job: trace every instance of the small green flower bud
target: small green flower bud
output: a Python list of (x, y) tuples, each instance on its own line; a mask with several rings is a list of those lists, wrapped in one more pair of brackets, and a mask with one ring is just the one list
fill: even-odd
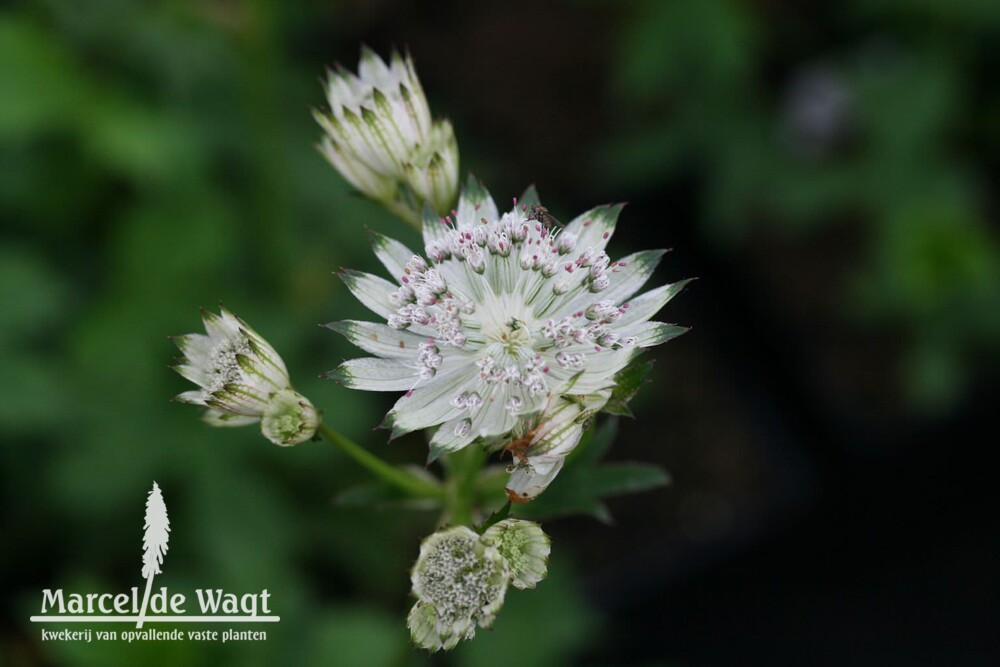
[(315, 408), (305, 397), (291, 389), (286, 389), (272, 395), (261, 419), (261, 429), (264, 436), (278, 446), (290, 446), (306, 441), (314, 435), (319, 424), (319, 417)]
[(508, 563), (513, 585), (519, 589), (532, 588), (547, 575), (547, 561), (550, 551), (550, 540), (538, 524), (530, 521), (514, 519), (506, 519), (492, 526), (483, 534), (482, 540), (486, 545), (495, 546)]

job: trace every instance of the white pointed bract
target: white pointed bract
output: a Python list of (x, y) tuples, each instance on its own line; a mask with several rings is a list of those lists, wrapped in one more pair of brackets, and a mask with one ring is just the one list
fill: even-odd
[(513, 463), (508, 469), (511, 475), (505, 490), (511, 503), (525, 503), (536, 497), (544, 491), (562, 468), (566, 458), (577, 446), (591, 417), (605, 406), (612, 393), (608, 388), (587, 395), (553, 396), (529, 432), (524, 436), (527, 440), (523, 450), (516, 453)]
[(453, 648), (460, 640), (473, 638), (477, 626), (490, 627), (504, 602), (509, 576), (509, 566), (496, 547), (481, 540), (479, 535), (467, 527), (459, 526), (432, 534), (422, 542), (418, 559), (411, 573), (412, 590), (418, 600), (409, 614), (408, 623), (413, 641), (422, 648), (432, 651)]
[(441, 212), (451, 205), (457, 193), (458, 150), (452, 126), (445, 120), (434, 121), (410, 56), (403, 56), (394, 51), (388, 64), (366, 46), (362, 51), (357, 75), (339, 67), (329, 72), (326, 84), (327, 112), (315, 111), (314, 116), (324, 131), (319, 147), (322, 154), (355, 188), (376, 201), (388, 203), (402, 197), (397, 185), (405, 182), (419, 198)]
[(140, 609), (136, 627), (142, 628), (151, 590), (152, 582), (155, 575), (160, 574), (163, 557), (168, 550), (169, 534), (169, 520), (165, 504), (159, 487), (154, 480), (152, 488), (147, 498), (144, 520), (143, 553), (141, 573), (146, 582), (142, 604)]
[(274, 349), (242, 320), (223, 307), (219, 315), (206, 311), (202, 312), (206, 334), (190, 334), (172, 338), (185, 357), (173, 368), (182, 376), (198, 385), (198, 389), (185, 392), (177, 396), (176, 400), (206, 407), (203, 420), (212, 426), (241, 426), (262, 421), (262, 432), (271, 442), (283, 446), (297, 444), (313, 437), (319, 422), (318, 413), (307, 399), (293, 390), (283, 361)]
[(484, 532), (481, 539), (486, 544), (495, 546), (508, 563), (512, 584), (518, 589), (533, 588), (547, 575), (547, 561), (551, 549), (550, 540), (538, 524), (530, 521), (515, 519), (505, 519), (493, 525)]
[[(636, 296), (657, 265), (664, 251), (643, 251), (615, 261), (604, 252), (622, 206), (600, 206), (579, 216), (562, 229), (548, 222), (531, 188), (512, 210), (501, 214), (489, 194), (471, 178), (454, 213), (442, 219), (425, 214), (423, 226), (425, 256), (418, 255), (398, 242), (375, 234), (374, 251), (396, 282), (349, 270), (341, 275), (352, 293), (385, 323), (349, 321), (328, 325), (374, 356), (348, 361), (327, 375), (354, 389), (405, 392), (385, 419), (395, 435), (438, 426), (431, 440), (431, 455), (458, 450), (478, 439), (493, 444), (539, 426), (539, 414), (561, 396), (590, 397), (587, 413), (601, 408), (615, 377), (642, 349), (669, 340), (686, 329), (649, 320), (684, 284), (667, 285)], [(558, 470), (557, 452), (567, 453), (580, 437), (576, 429), (560, 437), (551, 436), (527, 455), (534, 475), (550, 479)]]

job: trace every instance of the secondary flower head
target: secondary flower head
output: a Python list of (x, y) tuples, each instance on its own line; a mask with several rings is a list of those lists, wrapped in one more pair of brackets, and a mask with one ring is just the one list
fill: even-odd
[(496, 547), (508, 564), (513, 585), (519, 589), (532, 588), (547, 575), (547, 562), (551, 548), (549, 539), (538, 524), (530, 521), (514, 519), (506, 519), (493, 525), (484, 532), (481, 539), (485, 543)]
[(326, 93), (329, 112), (315, 111), (314, 116), (325, 132), (319, 148), (332, 165), (356, 188), (377, 201), (386, 202), (397, 198), (397, 182), (406, 182), (419, 197), (441, 211), (453, 202), (457, 191), (458, 149), (451, 123), (445, 120), (434, 121), (411, 58), (394, 51), (388, 63), (368, 48), (363, 47), (357, 76), (339, 66), (328, 74)]
[(288, 373), (282, 359), (270, 345), (243, 321), (223, 307), (219, 315), (203, 310), (206, 334), (190, 334), (172, 338), (184, 356), (174, 368), (181, 375), (197, 385), (198, 389), (182, 392), (175, 400), (207, 407), (204, 420), (213, 426), (241, 426), (263, 420), (262, 429), (266, 438), (279, 445), (297, 444), (312, 437), (318, 425), (318, 415), (311, 403), (291, 388)]
[(352, 270), (341, 274), (352, 293), (386, 323), (347, 321), (327, 325), (375, 356), (347, 361), (328, 375), (356, 389), (405, 392), (385, 419), (395, 435), (438, 425), (431, 441), (431, 455), (461, 449), (478, 438), (500, 440), (533, 419), (553, 398), (568, 394), (587, 395), (613, 387), (615, 374), (643, 349), (683, 333), (683, 328), (649, 320), (681, 288), (677, 283), (634, 296), (653, 272), (664, 251), (642, 251), (616, 261), (604, 251), (622, 206), (602, 206), (586, 212), (561, 229), (545, 220), (532, 188), (510, 211), (501, 214), (489, 194), (471, 178), (455, 212), (443, 219), (425, 215), (423, 227), (425, 257), (416, 254), (398, 242), (375, 234), (374, 250), (396, 282)]
[(408, 620), (412, 638), (417, 645), (428, 650), (451, 649), (460, 641), (474, 636), (476, 627), (490, 627), (503, 603), (508, 583), (508, 565), (495, 546), (486, 543), (470, 528), (459, 526), (436, 533), (426, 538), (421, 545), (419, 557), (411, 573), (412, 590), (418, 600), (411, 611)]

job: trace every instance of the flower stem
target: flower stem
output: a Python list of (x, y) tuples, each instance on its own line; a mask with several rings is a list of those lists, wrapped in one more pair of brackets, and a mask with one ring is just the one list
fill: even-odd
[(444, 496), (444, 489), (440, 486), (412, 475), (390, 464), (332, 429), (326, 423), (321, 423), (318, 430), (345, 454), (381, 480), (394, 486), (403, 491), (412, 497), (425, 498), (440, 498)]
[(475, 486), (478, 474), (487, 457), (485, 452), (479, 446), (471, 445), (448, 456), (446, 460), (446, 468), (448, 476), (446, 503), (448, 521), (452, 525), (474, 526), (473, 508), (475, 493)]

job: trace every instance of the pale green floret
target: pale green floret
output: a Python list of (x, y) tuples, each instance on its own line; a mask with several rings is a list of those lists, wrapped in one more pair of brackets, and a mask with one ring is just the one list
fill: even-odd
[(410, 631), (412, 640), (417, 647), (433, 652), (439, 650), (443, 647), (441, 638), (436, 630), (437, 614), (433, 604), (428, 602), (418, 601), (412, 608), (407, 619), (407, 625)]
[(264, 436), (276, 445), (287, 446), (298, 444), (312, 438), (319, 424), (319, 419), (316, 408), (304, 397), (290, 388), (273, 394), (261, 419), (261, 429)]
[[(508, 582), (507, 564), (494, 547), (484, 544), (476, 533), (466, 527), (456, 527), (430, 535), (421, 546), (420, 555), (411, 575), (413, 590), (418, 599), (418, 606), (412, 611), (409, 623), (412, 637), (417, 644), (432, 651), (439, 648), (452, 649), (459, 641), (474, 637), (476, 626), (487, 627), (491, 625), (503, 603)], [(433, 613), (433, 631), (428, 627)]]
[(513, 585), (519, 589), (532, 588), (547, 575), (547, 560), (550, 553), (550, 540), (537, 523), (515, 519), (506, 519), (489, 528), (482, 536), (482, 541), (488, 545), (495, 546), (509, 565)]

